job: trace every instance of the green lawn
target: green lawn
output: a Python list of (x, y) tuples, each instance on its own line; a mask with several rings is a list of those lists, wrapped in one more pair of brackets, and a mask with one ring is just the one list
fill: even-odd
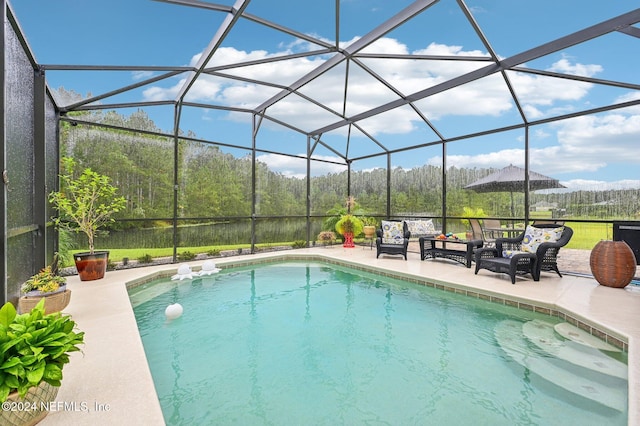
[[(169, 257), (173, 256), (173, 248), (143, 248), (121, 249), (98, 248), (95, 250), (109, 250), (109, 262), (121, 262), (125, 257), (131, 260), (137, 260), (147, 255), (153, 258)], [(236, 250), (239, 248), (250, 248), (250, 244), (232, 245), (223, 246), (219, 245), (200, 247), (181, 247), (177, 249), (178, 256), (182, 253), (189, 252), (194, 254), (207, 253), (214, 251)], [(278, 245), (292, 245), (293, 243), (289, 242), (280, 244), (257, 244), (257, 248), (266, 248)], [(88, 251), (84, 249), (82, 250), (72, 250), (73, 253)], [(65, 265), (65, 267), (74, 266), (71, 264)]]
[(585, 249), (590, 250), (601, 240), (608, 240), (612, 239), (612, 225), (604, 223), (569, 223), (568, 225), (573, 229), (574, 233), (572, 238), (566, 247), (576, 249)]

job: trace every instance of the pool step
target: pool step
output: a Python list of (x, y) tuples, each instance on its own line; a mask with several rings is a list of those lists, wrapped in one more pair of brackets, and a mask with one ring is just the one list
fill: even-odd
[(554, 329), (558, 334), (565, 338), (583, 345), (609, 352), (621, 352), (621, 349), (614, 346), (567, 322), (563, 322), (561, 323), (555, 324)]
[(555, 331), (554, 324), (540, 320), (532, 320), (523, 324), (522, 329), (524, 336), (530, 341), (545, 352), (557, 358), (578, 366), (604, 374), (626, 380), (628, 376), (627, 365), (602, 353), (601, 351), (591, 346), (587, 346), (570, 340), (563, 340)]
[(575, 394), (621, 412), (625, 412), (627, 408), (627, 381), (607, 374), (581, 374), (580, 369), (587, 371), (581, 367), (573, 371), (569, 366), (573, 364), (556, 358), (541, 350), (537, 345), (533, 347), (523, 333), (523, 323), (512, 320), (504, 320), (497, 325), (494, 331), (494, 335), (501, 348), (516, 362), (545, 380)]

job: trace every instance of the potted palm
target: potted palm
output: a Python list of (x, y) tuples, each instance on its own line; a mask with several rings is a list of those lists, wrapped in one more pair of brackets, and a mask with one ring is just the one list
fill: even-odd
[(41, 299), (45, 299), (45, 314), (62, 311), (68, 304), (71, 296), (71, 291), (66, 289), (66, 278), (58, 274), (57, 267), (57, 256), (53, 263), (40, 270), (38, 273), (32, 276), (25, 282), (21, 285), (21, 291), (24, 295), (19, 300), (19, 308), (21, 312), (27, 312), (32, 310)]
[(87, 236), (89, 252), (75, 253), (74, 259), (81, 281), (87, 281), (103, 278), (108, 262), (109, 251), (96, 251), (94, 244), (95, 237), (100, 232), (106, 232), (101, 228), (114, 221), (112, 215), (126, 207), (126, 199), (121, 196), (116, 196), (118, 189), (112, 185), (109, 177), (98, 173), (89, 168), (84, 169), (80, 174), (76, 173), (77, 163), (72, 158), (66, 157), (61, 160), (63, 172), (60, 176), (61, 182), (61, 191), (50, 193), (49, 200), (60, 214), (53, 221), (59, 228), (83, 233)]
[(353, 237), (363, 232), (363, 224), (361, 220), (351, 212), (355, 209), (357, 204), (353, 196), (348, 196), (346, 202), (345, 206), (346, 208), (346, 213), (342, 213), (335, 225), (336, 230), (343, 238), (343, 247), (348, 248), (356, 247), (353, 241)]
[(68, 316), (58, 313), (46, 314), (44, 308), (45, 301), (41, 300), (31, 311), (18, 315), (13, 304), (8, 301), (0, 310), (0, 345), (3, 361), (0, 365), (0, 402), (3, 408), (0, 412), (0, 425), (32, 425), (37, 423), (48, 414), (47, 405), (54, 400), (63, 377), (62, 369), (70, 361), (69, 353), (80, 350), (79, 345), (84, 343), (84, 332), (75, 332), (76, 323)]

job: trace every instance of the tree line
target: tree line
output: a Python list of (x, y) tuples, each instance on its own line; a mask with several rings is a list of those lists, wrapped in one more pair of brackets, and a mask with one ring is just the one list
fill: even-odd
[[(110, 177), (127, 200), (127, 209), (118, 215), (118, 220), (137, 219), (130, 226), (147, 226), (171, 219), (174, 215), (174, 184), (177, 189), (177, 217), (199, 219), (207, 218), (247, 217), (252, 214), (252, 169), (250, 151), (241, 158), (225, 152), (217, 145), (180, 138), (175, 150), (173, 138), (97, 126), (61, 122), (61, 154), (76, 158), (79, 168), (89, 167)], [(583, 191), (543, 194), (532, 193), (530, 199), (532, 205), (542, 200), (555, 204), (564, 215), (588, 219), (637, 219), (640, 215), (640, 189), (610, 191)], [(391, 172), (391, 215), (409, 213), (427, 216), (441, 216), (442, 180), (442, 167), (426, 165), (410, 169), (394, 168)], [(256, 215), (261, 216), (293, 216), (306, 214), (306, 180), (287, 176), (270, 169), (264, 163), (256, 162)], [(463, 216), (464, 206), (483, 211), (486, 216), (509, 217), (511, 200), (509, 193), (479, 194), (462, 188), (496, 170), (477, 168), (449, 168), (447, 172), (447, 216)], [(360, 208), (368, 214), (382, 216), (386, 215), (387, 173), (384, 169), (351, 172), (351, 193), (356, 199)], [(347, 177), (346, 171), (311, 177), (311, 215), (322, 215), (345, 202), (347, 195)], [(139, 110), (127, 116), (111, 112), (82, 112), (78, 120), (153, 132), (160, 130), (144, 111)], [(517, 216), (522, 215), (523, 193), (516, 194)], [(177, 152), (178, 176), (174, 178), (174, 157)]]

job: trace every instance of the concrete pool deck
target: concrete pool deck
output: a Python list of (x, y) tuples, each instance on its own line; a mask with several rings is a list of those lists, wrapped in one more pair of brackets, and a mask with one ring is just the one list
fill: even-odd
[[(64, 379), (56, 400), (58, 409), (50, 412), (40, 425), (114, 425), (118, 424), (163, 425), (164, 421), (125, 284), (151, 275), (175, 273), (178, 265), (161, 265), (148, 267), (108, 272), (105, 278), (99, 281), (81, 282), (76, 275), (68, 279), (68, 286), (72, 291), (71, 302), (64, 312), (71, 314), (81, 330), (85, 332), (85, 342), (82, 353), (74, 353), (70, 363), (64, 368)], [(513, 286), (508, 276), (483, 270), (474, 276), (474, 267), (468, 269), (461, 265), (447, 260), (420, 260), (419, 254), (410, 252), (406, 262), (399, 256), (384, 256), (376, 259), (375, 250), (361, 247), (345, 249), (338, 245), (324, 248), (304, 249), (228, 257), (215, 259), (216, 264), (223, 267), (282, 258), (299, 258), (310, 255), (333, 262), (364, 268), (417, 281), (427, 280), (435, 287), (500, 303), (517, 304), (524, 309), (559, 312), (567, 316), (566, 321), (576, 320), (593, 327), (595, 335), (604, 331), (608, 336), (628, 343), (629, 359), (629, 425), (640, 425), (640, 366), (638, 362), (640, 335), (640, 287), (630, 286), (622, 290), (600, 286), (594, 279), (567, 275), (561, 278), (551, 273), (543, 273), (540, 282), (533, 282), (530, 276), (518, 278)], [(196, 270), (204, 261), (189, 262)]]

